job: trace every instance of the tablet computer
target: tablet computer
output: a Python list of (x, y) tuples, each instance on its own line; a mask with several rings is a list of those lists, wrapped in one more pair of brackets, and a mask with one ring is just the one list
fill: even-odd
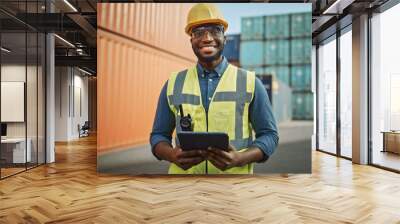
[(226, 133), (220, 132), (184, 132), (186, 131), (177, 133), (178, 139), (182, 150), (205, 150), (209, 147), (213, 147), (218, 148), (223, 150), (227, 150), (229, 145), (229, 137)]

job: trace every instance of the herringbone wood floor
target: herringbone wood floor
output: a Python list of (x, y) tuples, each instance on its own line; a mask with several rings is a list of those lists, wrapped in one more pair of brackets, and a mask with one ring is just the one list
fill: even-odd
[(351, 162), (318, 152), (313, 152), (313, 175), (225, 176), (206, 177), (202, 176), (180, 177), (160, 176), (144, 176), (138, 177), (105, 175), (96, 173), (96, 150), (94, 137), (67, 144), (57, 144), (56, 163), (40, 167), (7, 179), (0, 181), (0, 223), (173, 223), (351, 223), (400, 223), (400, 175), (368, 166), (351, 165)]

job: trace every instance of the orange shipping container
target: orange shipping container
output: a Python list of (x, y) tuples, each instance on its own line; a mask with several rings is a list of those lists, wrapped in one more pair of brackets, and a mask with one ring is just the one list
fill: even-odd
[[(121, 4), (107, 4), (98, 4), (99, 12), (98, 18), (99, 26), (97, 35), (98, 49), (98, 76), (97, 80), (98, 90), (97, 100), (98, 122), (98, 153), (112, 152), (117, 150), (121, 150), (148, 143), (158, 99), (161, 88), (168, 78), (171, 72), (178, 71), (194, 65), (196, 61), (190, 45), (189, 38), (184, 32), (184, 26), (187, 12), (190, 8), (179, 4), (145, 4), (141, 3)], [(156, 23), (169, 21), (168, 30), (175, 30), (174, 35), (166, 36), (167, 28)]]
[(155, 47), (175, 53), (183, 57), (188, 57), (194, 54), (189, 46), (190, 46), (189, 36), (185, 34), (184, 29), (186, 22), (187, 13), (193, 4), (187, 3), (134, 3), (129, 4), (125, 3), (99, 3), (98, 29), (102, 29), (106, 31), (117, 33), (129, 39), (151, 45)]

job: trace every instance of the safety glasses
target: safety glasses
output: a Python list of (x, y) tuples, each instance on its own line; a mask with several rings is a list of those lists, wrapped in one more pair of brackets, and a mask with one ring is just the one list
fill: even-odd
[(192, 37), (195, 38), (200, 38), (204, 36), (207, 31), (211, 35), (216, 38), (222, 36), (224, 32), (224, 30), (223, 26), (217, 25), (211, 25), (207, 26), (203, 26), (197, 27), (192, 30)]

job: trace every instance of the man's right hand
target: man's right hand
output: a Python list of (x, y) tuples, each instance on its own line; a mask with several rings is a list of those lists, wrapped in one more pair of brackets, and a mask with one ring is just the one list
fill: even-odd
[(162, 159), (166, 160), (175, 164), (181, 168), (185, 170), (186, 170), (200, 163), (205, 160), (206, 156), (206, 152), (203, 150), (194, 150), (184, 151), (180, 148), (178, 147), (172, 148), (170, 144), (166, 142), (159, 142), (155, 147), (155, 152), (158, 157)]
[(171, 151), (169, 160), (184, 170), (190, 169), (192, 167), (200, 163), (205, 160), (205, 151), (201, 150), (194, 150), (184, 151), (180, 148), (178, 147), (174, 147)]

